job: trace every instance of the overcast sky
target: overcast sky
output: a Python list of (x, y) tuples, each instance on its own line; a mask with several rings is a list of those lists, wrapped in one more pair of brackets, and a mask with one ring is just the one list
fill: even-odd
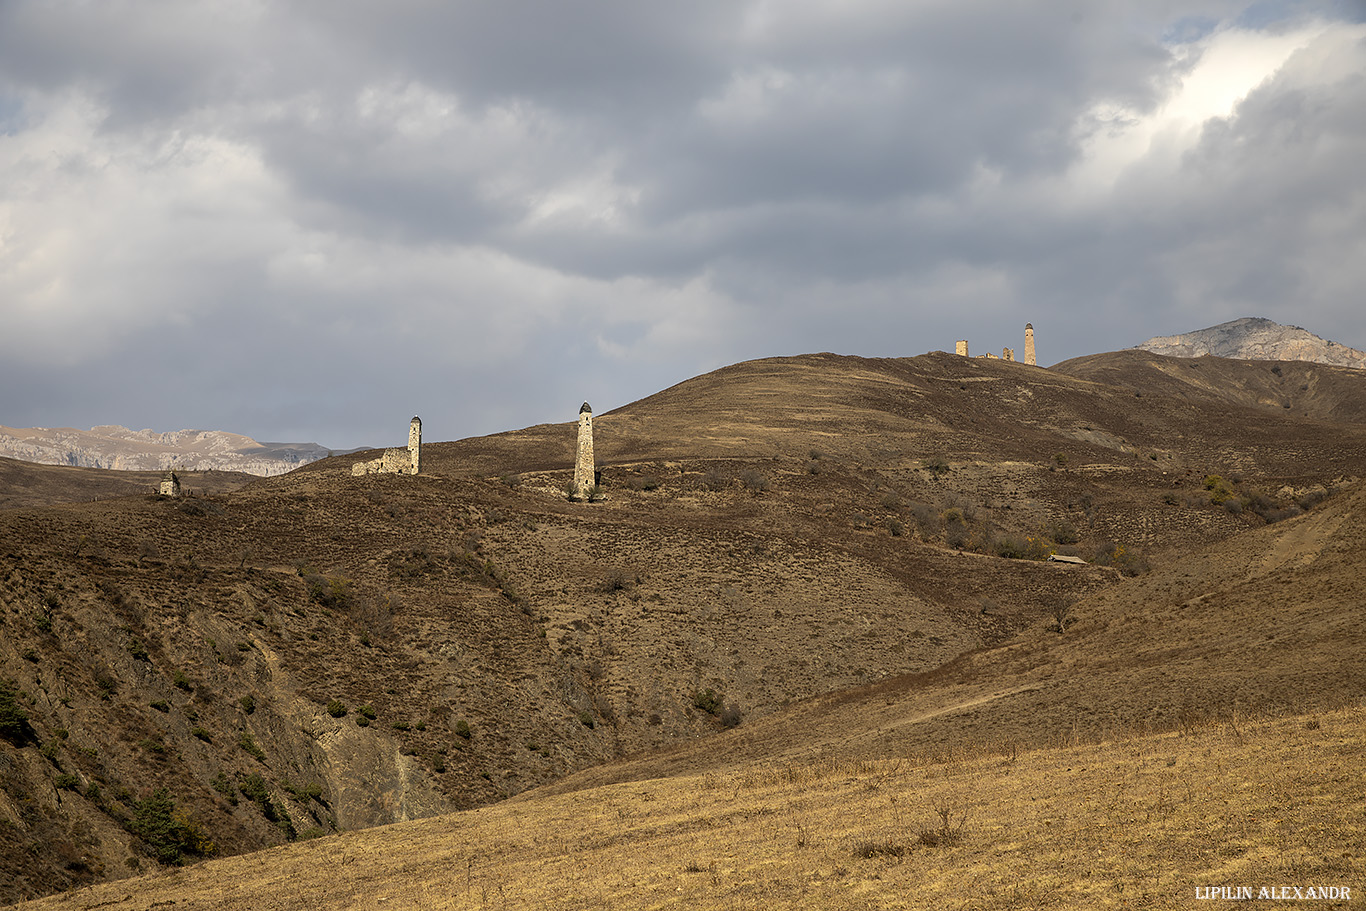
[(422, 415), (426, 440), (449, 440), (574, 417), (585, 399), (600, 413), (714, 368), (750, 358), (822, 351), (908, 357), (969, 340), (975, 353), (1022, 347), (1025, 322), (1035, 325), (1041, 365), (1254, 315), (1294, 324), (1341, 343), (1366, 349), (1366, 5), (1353, 2), (858, 0), (386, 0), (0, 0), (0, 425), (232, 430), (262, 439), (344, 447), (402, 445), (410, 416)]

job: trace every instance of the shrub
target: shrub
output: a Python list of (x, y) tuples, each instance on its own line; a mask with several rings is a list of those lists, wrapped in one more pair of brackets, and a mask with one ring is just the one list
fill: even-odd
[(343, 578), (329, 578), (313, 572), (303, 577), (309, 599), (322, 606), (334, 609), (346, 609), (351, 606), (354, 594), (350, 581)]
[(453, 731), (456, 735), (466, 740), (472, 739), (472, 732), (470, 726), (466, 720), (462, 719), (455, 724)]
[(755, 492), (761, 492), (768, 489), (770, 485), (770, 481), (766, 475), (756, 469), (747, 469), (740, 474), (740, 479), (745, 488)]
[(1066, 518), (1061, 518), (1051, 523), (1048, 529), (1048, 535), (1056, 543), (1062, 545), (1072, 545), (1078, 543), (1080, 539), (1079, 533), (1075, 526)]
[(239, 747), (251, 755), (259, 761), (265, 762), (265, 755), (263, 751), (255, 742), (250, 732), (244, 732), (240, 735), (239, 742)]
[(164, 700), (156, 700), (148, 704), (150, 707), (162, 713), (168, 713), (170, 709), (170, 706), (168, 702)]
[(159, 861), (179, 866), (184, 854), (206, 855), (213, 852), (214, 847), (197, 825), (186, 815), (177, 811), (174, 801), (167, 788), (160, 788), (136, 804), (133, 817), (127, 824), (130, 832), (139, 838)]
[(936, 477), (937, 477), (950, 471), (950, 466), (947, 460), (941, 455), (933, 455), (922, 460), (922, 467)]
[(127, 642), (126, 647), (129, 653), (135, 660), (149, 662), (150, 658), (149, 654), (144, 644), (139, 639), (133, 638)]
[(334, 718), (340, 718), (347, 715), (348, 710), (344, 703), (337, 699), (333, 699), (326, 705), (326, 710), (329, 715)]
[(220, 771), (210, 782), (211, 787), (226, 799), (230, 805), (235, 806), (239, 803), (234, 789), (224, 773)]
[(718, 695), (713, 689), (706, 689), (695, 693), (693, 699), (693, 707), (712, 715), (718, 714), (722, 709), (724, 702), (724, 695)]
[(357, 710), (358, 715), (367, 719), (368, 720), (375, 720), (377, 716), (376, 712), (372, 706), (367, 704), (359, 707)]
[(715, 491), (719, 491), (723, 490), (729, 486), (732, 478), (727, 474), (719, 469), (713, 468), (704, 474), (703, 483), (708, 490)]
[(247, 694), (239, 699), (239, 703), (245, 714), (249, 715), (253, 714), (256, 708), (256, 702), (253, 695)]
[(210, 733), (207, 729), (197, 726), (191, 730), (191, 735), (207, 743), (212, 743), (212, 738)]
[(918, 837), (919, 844), (926, 847), (941, 847), (956, 846), (962, 843), (967, 814), (966, 810), (960, 812), (956, 826), (953, 822), (954, 808), (948, 804), (935, 804), (933, 809), (940, 819), (939, 827), (931, 829), (922, 829)]
[(581, 724), (590, 729), (595, 728), (595, 719), (591, 712), (585, 711), (580, 712), (578, 717)]
[(64, 773), (57, 776), (54, 781), (55, 787), (62, 790), (78, 791), (80, 786), (80, 780), (77, 775), (69, 773)]
[(26, 714), (19, 705), (17, 699), (17, 685), (12, 681), (0, 679), (0, 736), (16, 745), (21, 745), (28, 740), (31, 732)]
[(176, 670), (173, 680), (173, 685), (184, 691), (188, 692), (193, 690), (193, 685), (182, 671)]

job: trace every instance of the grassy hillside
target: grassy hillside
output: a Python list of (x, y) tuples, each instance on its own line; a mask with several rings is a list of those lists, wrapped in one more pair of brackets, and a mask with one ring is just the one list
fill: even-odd
[[(105, 908), (261, 909), (586, 909), (615, 908), (770, 909), (1139, 907), (1190, 908), (1201, 886), (1347, 887), (1356, 901), (1365, 870), (1361, 840), (1366, 823), (1359, 773), (1366, 750), (1366, 710), (1359, 705), (1337, 711), (1265, 720), (1234, 717), (1167, 735), (1118, 735), (1101, 743), (996, 753), (948, 748), (935, 755), (911, 753), (893, 759), (757, 763), (730, 772), (668, 778), (507, 803), (470, 812), (343, 835), (137, 880), (108, 884), (19, 906), (25, 909)], [(1350, 901), (1314, 903), (1316, 907), (1350, 907)]]

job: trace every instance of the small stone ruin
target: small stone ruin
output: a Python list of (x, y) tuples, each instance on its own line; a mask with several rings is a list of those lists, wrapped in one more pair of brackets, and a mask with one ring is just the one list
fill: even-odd
[(169, 469), (158, 487), (160, 496), (175, 497), (180, 497), (182, 494), (182, 488), (180, 480), (174, 469)]
[(404, 449), (395, 448), (385, 450), (380, 458), (357, 463), (352, 466), (352, 476), (361, 476), (372, 474), (418, 474), (420, 470), (421, 428), (421, 419), (415, 415), (411, 420), (408, 447)]

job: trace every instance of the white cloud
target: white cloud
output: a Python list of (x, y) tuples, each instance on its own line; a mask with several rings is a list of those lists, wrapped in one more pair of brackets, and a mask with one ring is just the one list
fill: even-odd
[(1273, 77), (1297, 51), (1311, 46), (1330, 28), (1325, 22), (1311, 22), (1283, 32), (1256, 31), (1233, 27), (1218, 30), (1191, 43), (1172, 46), (1169, 70), (1157, 78), (1165, 88), (1165, 96), (1156, 107), (1146, 111), (1122, 103), (1102, 102), (1080, 117), (1078, 127), (1085, 151), (1069, 180), (1091, 192), (1110, 188), (1131, 169), (1170, 171), (1178, 167), (1182, 156), (1199, 142), (1204, 125), (1212, 119), (1234, 116), (1238, 105), (1255, 89)]

